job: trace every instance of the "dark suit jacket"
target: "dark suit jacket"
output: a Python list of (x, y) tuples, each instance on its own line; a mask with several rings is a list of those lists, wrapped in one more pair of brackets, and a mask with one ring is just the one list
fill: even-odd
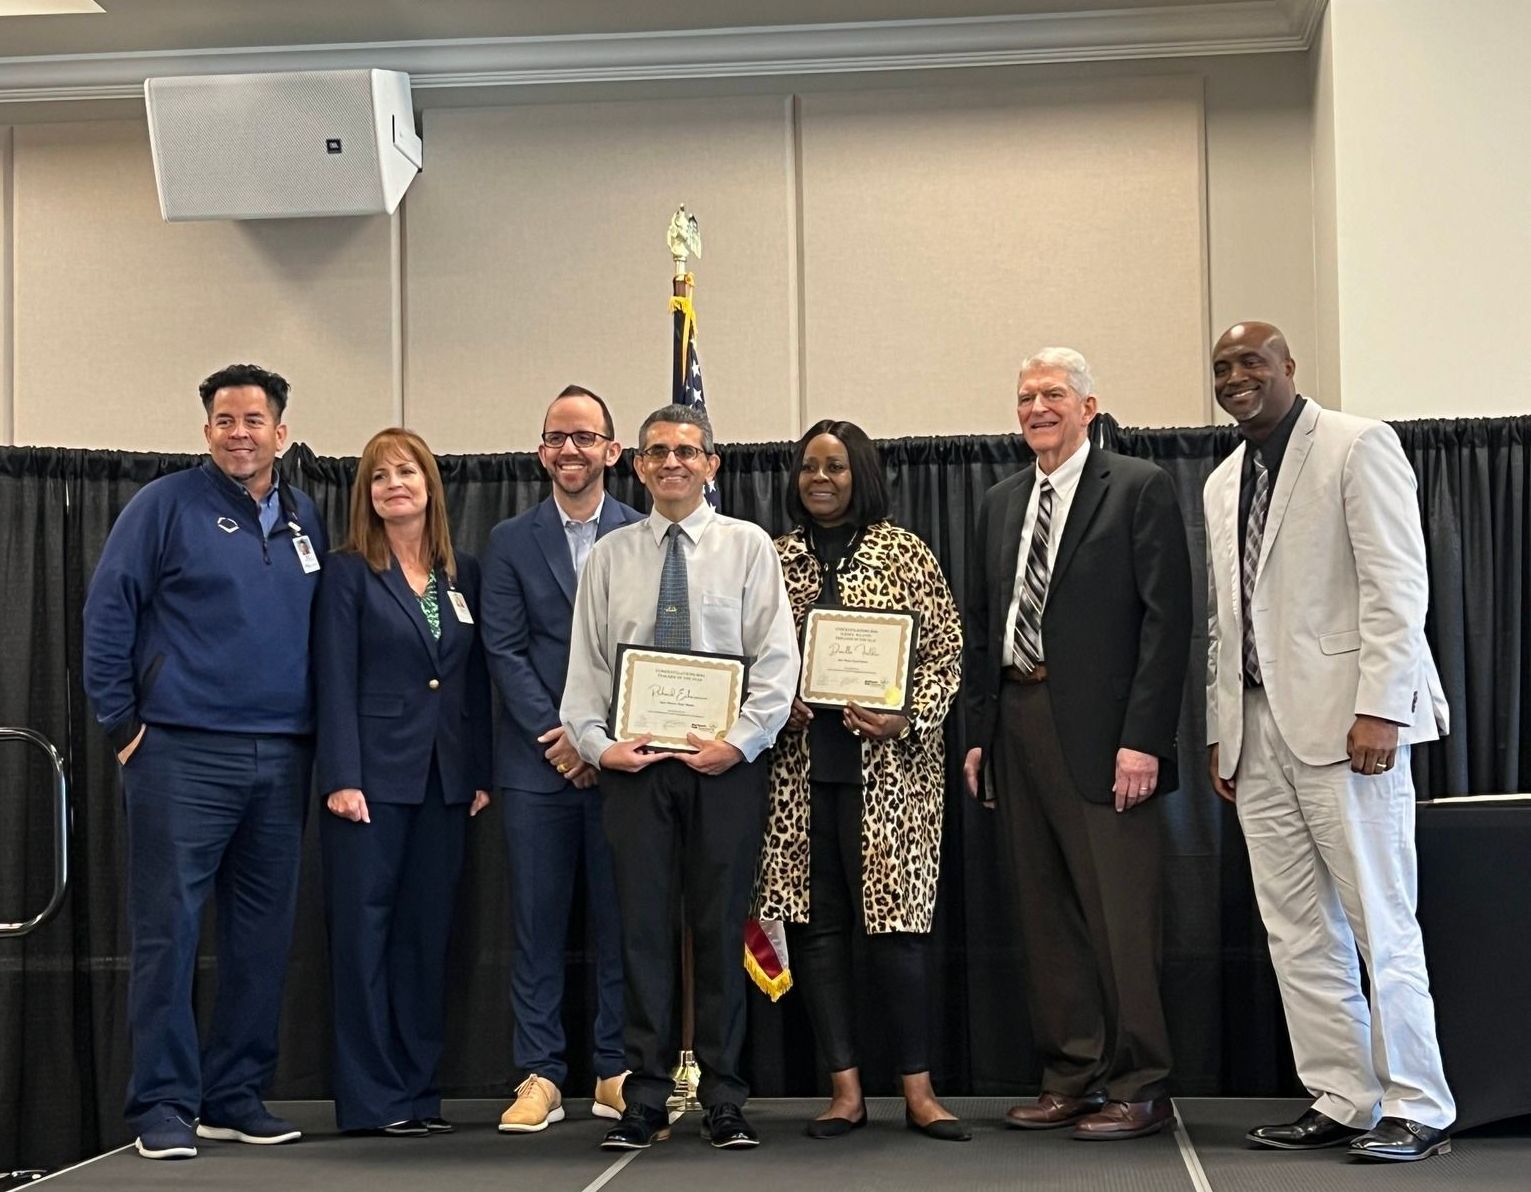
[[(1128, 747), (1160, 758), (1157, 793), (1179, 787), (1176, 734), (1188, 661), (1192, 611), (1190, 568), (1183, 520), (1169, 477), (1153, 463), (1091, 447), (1064, 526), (1043, 615), (1044, 653), (1058, 736), (1079, 793), (1092, 802), (1112, 802), (1117, 748)], [(968, 745), (983, 747), (988, 762), (996, 729), (1003, 643), (1025, 513), (1037, 473), (1035, 464), (988, 490), (978, 516), (975, 570), (967, 584), (969, 658), (965, 678)]]
[[(483, 557), (483, 641), (502, 716), (494, 751), (494, 778), (497, 786), (547, 793), (561, 790), (567, 783), (544, 758), (546, 747), (535, 738), (560, 725), (559, 712), (567, 670), (576, 578), (560, 514), (551, 496), (531, 510), (500, 523), (493, 531)], [(597, 538), (646, 516), (607, 494), (598, 525)]]
[[(378, 575), (360, 555), (336, 551), (325, 558), (314, 616), (313, 644), (318, 710), (316, 761), (320, 795), (346, 788), (359, 788), (370, 802), (419, 804), (425, 796), (433, 750), (439, 765), (445, 799), (450, 804), (471, 802), (475, 789), (490, 789), (491, 709), (487, 674), (477, 624), (461, 624), (451, 604), (444, 575), (439, 590), (441, 638), (434, 639), (417, 599), (397, 565)], [(479, 566), (474, 559), (458, 551), (456, 588), (464, 594), (475, 622), (479, 612)]]

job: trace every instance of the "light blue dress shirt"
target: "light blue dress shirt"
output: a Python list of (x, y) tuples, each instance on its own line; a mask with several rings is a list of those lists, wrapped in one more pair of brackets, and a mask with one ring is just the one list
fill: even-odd
[(569, 548), (576, 579), (582, 574), (585, 563), (596, 540), (599, 520), (604, 508), (606, 498), (604, 494), (595, 512), (587, 521), (581, 522), (567, 516), (555, 496), (554, 501), (557, 508)]

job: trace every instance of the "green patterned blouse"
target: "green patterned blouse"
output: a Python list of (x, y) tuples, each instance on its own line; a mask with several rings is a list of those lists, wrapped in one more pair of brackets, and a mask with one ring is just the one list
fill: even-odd
[(422, 611), (434, 638), (439, 641), (441, 633), (440, 611), (438, 597), (437, 575), (434, 568), (428, 578), (424, 591), (418, 597)]

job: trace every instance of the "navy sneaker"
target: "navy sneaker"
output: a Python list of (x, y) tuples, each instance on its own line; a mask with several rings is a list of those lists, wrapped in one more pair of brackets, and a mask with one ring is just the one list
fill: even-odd
[(301, 1138), (301, 1131), (291, 1123), (269, 1113), (264, 1106), (257, 1106), (247, 1113), (225, 1118), (221, 1121), (203, 1119), (196, 1127), (196, 1135), (204, 1139), (240, 1142), (259, 1145), (272, 1145), (290, 1142)]
[(145, 1158), (156, 1159), (193, 1158), (197, 1156), (196, 1135), (192, 1123), (181, 1116), (172, 1106), (161, 1106), (145, 1119), (134, 1145), (138, 1153)]

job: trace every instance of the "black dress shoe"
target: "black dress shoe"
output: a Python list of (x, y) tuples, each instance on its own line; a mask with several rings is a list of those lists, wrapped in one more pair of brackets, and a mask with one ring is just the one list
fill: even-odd
[(449, 1133), (456, 1131), (455, 1124), (439, 1116), (423, 1118), (422, 1123), (430, 1134)]
[(670, 1135), (668, 1114), (663, 1110), (655, 1110), (633, 1102), (629, 1102), (617, 1124), (606, 1133), (600, 1145), (604, 1150), (636, 1150), (647, 1149), (653, 1142), (667, 1140)]
[(818, 1139), (828, 1139), (841, 1137), (853, 1130), (867, 1126), (868, 1114), (864, 1106), (861, 1116), (855, 1120), (839, 1117), (831, 1117), (812, 1120), (806, 1124), (805, 1133), (808, 1137)]
[(971, 1140), (971, 1130), (958, 1119), (937, 1119), (921, 1126), (906, 1107), (906, 1127), (929, 1137), (942, 1141), (965, 1142)]
[(714, 1148), (723, 1149), (751, 1148), (759, 1145), (759, 1136), (744, 1116), (738, 1105), (731, 1103), (721, 1103), (705, 1111), (702, 1122), (702, 1136), (709, 1141)]
[(1360, 1136), (1363, 1132), (1338, 1122), (1317, 1110), (1310, 1108), (1291, 1123), (1256, 1126), (1246, 1134), (1247, 1141), (1263, 1146), (1279, 1149), (1304, 1150), (1320, 1149), (1342, 1145)]
[(429, 1129), (423, 1121), (416, 1119), (407, 1119), (402, 1121), (389, 1124), (371, 1133), (389, 1137), (423, 1137), (429, 1133)]
[(1450, 1152), (1451, 1142), (1446, 1130), (1430, 1127), (1411, 1120), (1394, 1117), (1383, 1117), (1373, 1129), (1355, 1138), (1349, 1145), (1348, 1154), (1353, 1157), (1370, 1160), (1395, 1161), (1412, 1161)]

